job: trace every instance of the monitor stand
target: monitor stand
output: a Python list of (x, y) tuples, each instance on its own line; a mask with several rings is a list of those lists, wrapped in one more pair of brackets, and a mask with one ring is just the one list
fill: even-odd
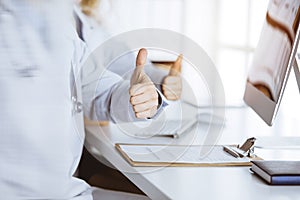
[(300, 60), (300, 53), (297, 53), (296, 56), (293, 67), (294, 67), (295, 76), (297, 81), (299, 92), (300, 94), (300, 73), (299, 69), (300, 63), (299, 64)]

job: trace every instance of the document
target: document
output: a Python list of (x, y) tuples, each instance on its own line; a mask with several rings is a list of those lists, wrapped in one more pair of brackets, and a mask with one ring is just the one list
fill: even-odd
[(164, 166), (168, 165), (179, 166), (239, 166), (249, 166), (251, 165), (249, 157), (237, 158), (224, 151), (222, 145), (217, 145), (213, 146), (207, 145), (150, 145), (123, 144), (116, 144), (116, 147), (127, 161), (134, 166)]

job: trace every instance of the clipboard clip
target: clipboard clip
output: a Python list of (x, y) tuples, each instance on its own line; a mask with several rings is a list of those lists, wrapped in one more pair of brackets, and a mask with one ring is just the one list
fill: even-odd
[(246, 156), (250, 157), (252, 156), (254, 152), (254, 148), (253, 147), (256, 140), (256, 138), (255, 137), (251, 137), (246, 140), (242, 146), (229, 146), (227, 145), (223, 146), (223, 150), (233, 156), (237, 158), (242, 158)]

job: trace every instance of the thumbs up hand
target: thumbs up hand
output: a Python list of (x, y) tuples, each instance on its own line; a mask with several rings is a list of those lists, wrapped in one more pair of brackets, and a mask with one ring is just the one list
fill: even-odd
[(156, 114), (157, 110), (158, 102), (158, 94), (156, 90), (155, 86), (149, 77), (145, 74), (144, 70), (144, 66), (146, 62), (147, 57), (147, 53), (146, 49), (140, 49), (136, 59), (136, 67), (132, 75), (130, 82), (130, 87), (129, 91), (130, 97), (130, 103), (132, 104), (135, 115), (138, 118), (147, 118), (152, 117)]
[(180, 74), (181, 71), (182, 55), (180, 54), (177, 59), (171, 67), (169, 74), (169, 75), (164, 78), (162, 86), (162, 91), (165, 97), (169, 100), (177, 100), (180, 98), (182, 91), (182, 80)]

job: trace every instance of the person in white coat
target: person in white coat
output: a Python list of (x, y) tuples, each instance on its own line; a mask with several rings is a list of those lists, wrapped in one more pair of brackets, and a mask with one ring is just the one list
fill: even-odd
[[(13, 199), (85, 199), (120, 199), (125, 198), (140, 199), (144, 197), (92, 188), (83, 181), (73, 176), (77, 168), (81, 155), (84, 140), (83, 123), (83, 108), (89, 117), (93, 115), (114, 120), (135, 120), (139, 118), (153, 117), (157, 112), (157, 105), (159, 96), (153, 84), (143, 71), (143, 67), (146, 57), (146, 50), (141, 50), (137, 60), (137, 66), (130, 83), (112, 75), (107, 77), (111, 79), (111, 88), (99, 88), (94, 99), (85, 98), (81, 99), (81, 94), (88, 94), (93, 85), (82, 79), (81, 64), (84, 60), (85, 46), (80, 40), (71, 21), (73, 5), (73, 1), (1, 0), (0, 6), (0, 104), (0, 184), (1, 198), (8, 200)], [(121, 111), (114, 98), (123, 96), (117, 100), (129, 105)], [(97, 113), (93, 112), (95, 107), (106, 110)]]

